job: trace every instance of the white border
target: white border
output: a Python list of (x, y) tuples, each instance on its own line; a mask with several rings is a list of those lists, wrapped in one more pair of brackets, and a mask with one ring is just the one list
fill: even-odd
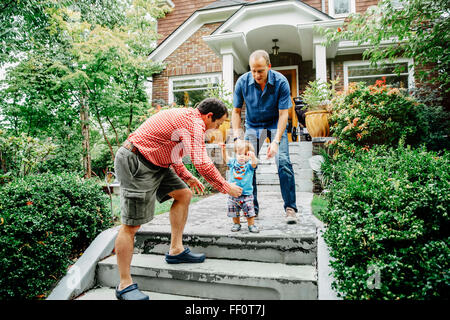
[(335, 14), (334, 11), (334, 1), (336, 0), (328, 0), (328, 9), (329, 15), (335, 18), (344, 18), (353, 13), (356, 13), (356, 7), (355, 0), (349, 0), (350, 2), (350, 12), (347, 14)]
[(223, 82), (222, 81), (222, 73), (214, 72), (216, 73), (212, 73), (192, 74), (187, 75), (173, 76), (169, 77), (169, 86), (168, 99), (168, 103), (169, 105), (173, 103), (174, 101), (173, 87), (173, 83), (174, 81), (185, 80), (195, 79), (204, 78), (208, 78), (218, 76), (219, 78), (219, 83)]
[[(378, 64), (391, 63), (402, 63), (407, 62), (408, 64), (408, 89), (413, 89), (415, 86), (414, 72), (413, 61), (412, 59), (404, 58), (400, 58), (392, 61), (388, 60), (383, 60)], [(351, 66), (370, 65), (370, 61), (364, 61), (361, 60), (357, 61), (345, 61), (343, 65), (344, 83), (344, 88), (347, 89), (348, 87), (348, 67)]]

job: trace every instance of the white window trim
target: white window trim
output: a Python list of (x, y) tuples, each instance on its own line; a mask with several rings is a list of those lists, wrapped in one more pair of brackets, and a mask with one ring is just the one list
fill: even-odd
[[(174, 101), (173, 83), (174, 81), (185, 80), (197, 79), (214, 77), (217, 76), (219, 77), (219, 83), (223, 82), (222, 81), (222, 73), (205, 73), (203, 74), (193, 74), (187, 75), (175, 76), (169, 77), (169, 90), (168, 103), (169, 105), (173, 103)], [(188, 89), (185, 91), (198, 90), (195, 88), (191, 88), (193, 89)]]
[(329, 0), (328, 2), (329, 8), (328, 13), (329, 11), (329, 15), (335, 18), (344, 18), (353, 13), (356, 13), (356, 5), (355, 0), (350, 0), (350, 12), (347, 14), (335, 14), (334, 11), (334, 0)]
[[(408, 64), (408, 89), (412, 90), (415, 86), (414, 72), (413, 61), (412, 59), (402, 58), (400, 58), (392, 61), (386, 60), (382, 60), (380, 63), (381, 66), (384, 63), (402, 63), (407, 62)], [(349, 81), (348, 76), (348, 69), (351, 65), (352, 66), (371, 65), (369, 61), (363, 61), (359, 60), (361, 61), (345, 61), (343, 65), (344, 81), (344, 88), (347, 89)], [(377, 75), (381, 77), (384, 75)]]

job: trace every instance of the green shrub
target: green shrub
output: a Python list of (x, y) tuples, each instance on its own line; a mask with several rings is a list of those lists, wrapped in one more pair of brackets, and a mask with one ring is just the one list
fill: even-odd
[(327, 161), (323, 167), (324, 173), (329, 179), (328, 208), (322, 215), (323, 221), (328, 225), (324, 238), (330, 249), (330, 255), (337, 260), (331, 262), (336, 280), (333, 285), (336, 290), (347, 299), (440, 299), (449, 297), (450, 279), (449, 271), (450, 251), (450, 226), (448, 213), (450, 208), (450, 152), (443, 152), (442, 156), (432, 152), (427, 152), (423, 147), (415, 150), (401, 146), (396, 149), (379, 146), (368, 152), (356, 152), (353, 158), (349, 158), (344, 161)]
[(34, 299), (38, 296), (42, 297), (60, 277), (64, 275), (68, 267), (100, 232), (112, 226), (112, 222), (108, 198), (102, 192), (94, 181), (83, 180), (74, 175), (68, 174), (54, 175), (46, 174), (35, 176), (29, 176), (15, 180), (3, 186), (0, 191), (0, 300), (17, 299)]
[(341, 153), (352, 153), (361, 148), (369, 149), (376, 145), (396, 146), (402, 138), (408, 145), (418, 145), (429, 127), (423, 113), (424, 106), (411, 97), (404, 94), (398, 89), (386, 87), (380, 79), (375, 86), (367, 86), (362, 83), (352, 83), (347, 91), (339, 94), (332, 100), (332, 113), (329, 120), (331, 134), (339, 139), (337, 145)]

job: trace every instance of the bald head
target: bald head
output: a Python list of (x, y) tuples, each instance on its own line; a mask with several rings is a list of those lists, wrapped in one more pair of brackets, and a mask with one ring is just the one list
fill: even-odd
[(269, 56), (267, 52), (263, 50), (257, 50), (250, 55), (249, 62), (250, 70), (255, 81), (257, 83), (260, 85), (262, 90), (263, 90), (268, 78), (268, 73), (271, 66)]
[(269, 66), (271, 64), (269, 54), (264, 50), (256, 50), (250, 55), (249, 60), (249, 65), (253, 64), (252, 63), (252, 61), (263, 59), (265, 60), (267, 66)]

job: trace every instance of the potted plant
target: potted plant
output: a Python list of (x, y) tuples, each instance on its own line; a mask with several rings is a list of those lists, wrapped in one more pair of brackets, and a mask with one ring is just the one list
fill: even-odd
[(320, 79), (309, 82), (307, 87), (301, 97), (306, 105), (302, 109), (306, 110), (305, 119), (307, 129), (311, 137), (328, 137), (330, 132), (328, 122), (329, 111), (328, 110), (328, 106), (332, 98), (335, 94), (334, 86), (338, 81), (338, 79), (328, 83)]

